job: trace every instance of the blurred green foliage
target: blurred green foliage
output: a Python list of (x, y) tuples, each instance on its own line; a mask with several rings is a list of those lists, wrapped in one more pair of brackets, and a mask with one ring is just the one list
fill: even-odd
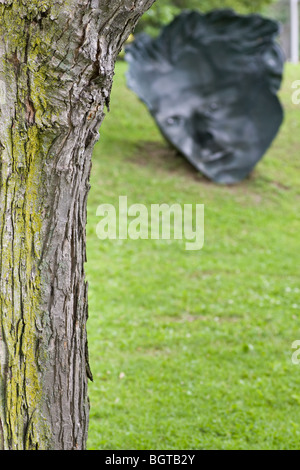
[(238, 12), (238, 13), (245, 14), (256, 12), (260, 12), (267, 6), (275, 2), (272, 0), (157, 0), (152, 7), (143, 17), (140, 21), (137, 27), (137, 32), (144, 31), (152, 35), (156, 35), (162, 26), (171, 22), (174, 17), (180, 13), (183, 9), (198, 10), (203, 12), (215, 9), (231, 8)]

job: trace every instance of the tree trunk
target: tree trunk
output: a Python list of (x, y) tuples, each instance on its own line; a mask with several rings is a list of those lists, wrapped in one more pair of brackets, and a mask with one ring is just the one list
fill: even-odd
[(141, 14), (152, 4), (152, 0), (0, 0), (0, 107), (1, 111), (0, 132), (0, 449), (22, 450), (27, 449), (84, 449), (86, 445), (89, 410), (87, 390), (87, 377), (91, 378), (88, 363), (86, 332), (87, 310), (87, 286), (84, 275), (86, 210), (92, 152), (104, 114), (104, 107), (108, 107), (115, 60), (118, 52)]

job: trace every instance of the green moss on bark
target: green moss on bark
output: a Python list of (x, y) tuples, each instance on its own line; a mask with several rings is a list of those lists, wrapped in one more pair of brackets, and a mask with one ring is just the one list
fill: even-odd
[(1, 360), (0, 389), (0, 413), (3, 447), (7, 449), (37, 449), (46, 448), (49, 436), (46, 421), (42, 413), (41, 352), (39, 348), (39, 332), (36, 327), (42, 314), (41, 307), (41, 278), (39, 266), (41, 251), (41, 233), (43, 218), (41, 211), (43, 188), (43, 167), (48, 149), (44, 135), (51, 112), (47, 115), (47, 97), (52, 80), (46, 81), (46, 67), (38, 67), (37, 59), (40, 54), (47, 60), (46, 52), (47, 46), (38, 36), (38, 27), (28, 22), (50, 8), (50, 2), (31, 1), (29, 2), (12, 1), (0, 6), (0, 32), (6, 43), (6, 55), (2, 69), (7, 88), (14, 97), (13, 103), (14, 109), (6, 109), (11, 118), (1, 136), (2, 153), (0, 198), (1, 258), (0, 311), (1, 329), (0, 338), (2, 355)]

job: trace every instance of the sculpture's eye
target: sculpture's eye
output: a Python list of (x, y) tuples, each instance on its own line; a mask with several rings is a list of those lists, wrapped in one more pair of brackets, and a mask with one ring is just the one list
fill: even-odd
[(184, 121), (184, 118), (182, 116), (176, 115), (177, 116), (172, 116), (168, 118), (167, 117), (166, 124), (169, 126), (173, 126), (173, 127), (182, 125)]
[(210, 102), (209, 109), (212, 112), (214, 112), (220, 109), (219, 103), (215, 102), (212, 102), (211, 104)]

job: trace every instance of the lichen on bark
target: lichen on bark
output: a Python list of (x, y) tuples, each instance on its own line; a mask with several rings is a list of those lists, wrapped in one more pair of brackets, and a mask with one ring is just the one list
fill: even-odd
[(25, 6), (21, 7), (21, 2), (11, 2), (0, 6), (1, 62), (1, 79), (5, 82), (8, 95), (1, 109), (1, 177), (0, 200), (1, 254), (0, 288), (1, 338), (3, 354), (1, 368), (1, 411), (2, 447), (14, 449), (33, 449), (47, 447), (47, 421), (40, 412), (43, 391), (42, 376), (38, 366), (41, 352), (38, 346), (40, 333), (37, 327), (42, 318), (41, 299), (41, 275), (39, 265), (41, 253), (41, 231), (43, 220), (41, 209), (43, 202), (43, 167), (46, 148), (44, 144), (43, 127), (35, 116), (36, 86), (37, 80), (42, 93), (40, 73), (33, 67), (38, 39), (37, 33), (33, 33), (34, 28), (25, 14)]

